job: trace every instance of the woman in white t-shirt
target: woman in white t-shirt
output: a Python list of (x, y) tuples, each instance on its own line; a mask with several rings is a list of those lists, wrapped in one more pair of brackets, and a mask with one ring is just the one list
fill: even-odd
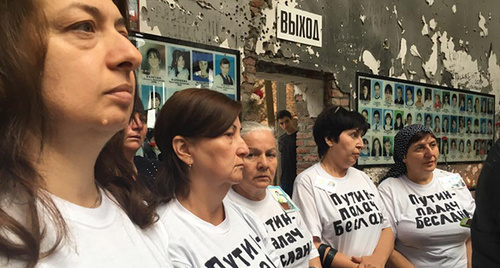
[(293, 201), (300, 207), (302, 217), (311, 234), (318, 248), (324, 267), (357, 267), (359, 262), (362, 266), (368, 266), (383, 267), (393, 248), (393, 234), (385, 215), (384, 209), (375, 185), (365, 173), (352, 167), (356, 162), (363, 147), (362, 137), (367, 129), (367, 125), (362, 115), (356, 112), (348, 111), (340, 107), (332, 106), (325, 109), (317, 118), (313, 128), (314, 139), (318, 147), (320, 161), (297, 176), (294, 185)]
[(155, 186), (156, 198), (155, 205), (161, 205), (158, 210), (160, 221), (165, 227), (169, 235), (169, 255), (175, 267), (280, 267), (278, 259), (265, 228), (260, 219), (250, 211), (224, 198), (232, 185), (240, 183), (242, 179), (243, 159), (248, 153), (248, 148), (240, 135), (241, 124), (239, 118), (241, 111), (241, 104), (218, 92), (207, 89), (190, 88), (175, 93), (163, 106), (158, 116), (155, 127), (155, 139), (162, 153), (165, 172), (156, 177)]
[(388, 213), (390, 222), (395, 234), (395, 248), (388, 262), (395, 267), (470, 267), (470, 229), (460, 226), (460, 221), (464, 218), (472, 217), (475, 207), (475, 202), (461, 177), (457, 174), (435, 169), (439, 156), (439, 148), (434, 135), (429, 128), (419, 125), (412, 125), (400, 131), (395, 137), (394, 159), (395, 164), (382, 181), (378, 188)]
[(111, 137), (126, 126), (130, 119), (135, 92), (135, 82), (133, 71), (140, 66), (141, 54), (127, 38), (126, 19), (121, 14), (128, 14), (127, 1), (75, 0), (57, 0), (43, 1), (25, 0), (21, 1), (1, 1), (0, 39), (5, 41), (0, 56), (0, 158), (0, 267), (171, 267), (166, 249), (167, 235), (155, 222), (155, 211), (144, 202), (146, 195), (135, 181), (132, 166), (120, 152), (123, 139), (118, 139), (119, 145), (109, 143)]
[[(315, 267), (320, 268), (321, 264), (317, 250), (312, 241), (312, 237), (305, 226), (297, 208), (278, 185), (269, 187), (273, 181), (278, 163), (276, 144), (272, 129), (259, 123), (247, 121), (242, 123), (242, 137), (249, 148), (249, 154), (243, 158), (244, 168), (242, 182), (232, 186), (227, 196), (228, 199), (256, 213), (265, 225), (283, 267)], [(294, 241), (280, 246), (280, 240), (290, 236)], [(277, 191), (279, 195), (273, 194)]]

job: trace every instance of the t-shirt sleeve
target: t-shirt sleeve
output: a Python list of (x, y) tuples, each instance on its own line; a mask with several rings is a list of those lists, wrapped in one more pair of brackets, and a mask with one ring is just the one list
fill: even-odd
[[(475, 199), (472, 196), (469, 189), (465, 187), (461, 187), (463, 188), (456, 189), (454, 192), (457, 194), (456, 199), (462, 205), (469, 215), (471, 219), (473, 215), (476, 207), (475, 203)], [(442, 171), (443, 176), (447, 175), (458, 174), (445, 171)], [(463, 181), (463, 179), (460, 175), (460, 179)], [(464, 183), (465, 186), (465, 181)]]
[(386, 215), (384, 215), (384, 222), (387, 220), (392, 229), (393, 232), (395, 237), (397, 237), (397, 230), (396, 226), (397, 220), (395, 216), (396, 215), (395, 206), (395, 198), (392, 194), (391, 187), (390, 183), (388, 181), (384, 183), (383, 183), (378, 186), (378, 189), (380, 196)]
[(469, 217), (472, 218), (476, 207), (475, 200), (472, 196), (469, 189), (465, 188), (463, 188), (458, 191), (459, 199), (461, 203), (465, 210), (469, 213)]
[(294, 189), (292, 199), (295, 203), (300, 209), (300, 213), (304, 222), (304, 223), (311, 234), (313, 236), (321, 237), (322, 232), (322, 228), (317, 208), (314, 197), (313, 188), (310, 178), (307, 176), (303, 176), (299, 175), (296, 180), (294, 184)]
[(386, 209), (386, 207), (384, 203), (381, 199), (380, 193), (379, 192), (374, 184), (370, 178), (367, 174), (363, 172), (363, 175), (367, 181), (367, 182), (372, 190), (372, 191), (375, 196), (375, 200), (378, 207), (383, 216), (382, 230), (383, 229), (393, 226), (390, 222), (389, 217), (390, 217)]

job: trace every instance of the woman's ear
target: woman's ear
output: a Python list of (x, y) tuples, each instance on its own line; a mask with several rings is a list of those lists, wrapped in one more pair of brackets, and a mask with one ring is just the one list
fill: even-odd
[(174, 151), (181, 161), (182, 161), (188, 166), (193, 164), (193, 160), (191, 152), (189, 142), (183, 137), (178, 135), (173, 138), (172, 142), (172, 146)]
[(328, 137), (324, 137), (324, 139), (326, 143), (329, 147), (332, 147), (333, 146), (333, 142), (330, 138), (329, 140)]

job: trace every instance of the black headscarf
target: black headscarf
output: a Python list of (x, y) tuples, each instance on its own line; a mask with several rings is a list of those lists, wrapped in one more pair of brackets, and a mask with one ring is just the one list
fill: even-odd
[(419, 133), (423, 132), (428, 133), (433, 133), (428, 127), (421, 125), (417, 124), (413, 124), (402, 129), (397, 133), (394, 139), (394, 152), (393, 157), (395, 164), (380, 181), (381, 182), (387, 178), (392, 177), (396, 178), (406, 173), (406, 165), (402, 162), (407, 152), (410, 145), (409, 143), (413, 136)]

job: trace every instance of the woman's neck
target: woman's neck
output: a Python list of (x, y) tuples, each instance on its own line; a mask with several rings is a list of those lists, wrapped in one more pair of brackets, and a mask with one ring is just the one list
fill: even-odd
[(193, 176), (191, 175), (189, 179), (190, 183), (189, 193), (185, 196), (177, 195), (178, 201), (189, 211), (201, 219), (216, 226), (223, 222), (225, 218), (224, 208), (222, 202), (228, 192), (231, 185), (227, 184), (214, 184), (213, 180), (200, 176)]
[[(86, 207), (92, 207), (95, 203), (96, 197), (98, 194), (94, 172), (94, 167), (98, 156), (100, 152), (107, 140), (103, 137), (100, 141), (96, 141), (96, 137), (91, 137), (91, 135), (79, 135), (81, 134), (69, 135), (65, 134), (56, 138), (48, 139), (45, 143), (38, 162), (38, 169), (45, 182), (44, 188), (51, 193), (74, 204)], [(69, 139), (63, 137), (79, 137), (75, 139)]]
[(266, 192), (267, 188), (258, 188), (250, 190), (244, 189), (246, 188), (241, 187), (241, 184), (237, 184), (232, 186), (233, 190), (237, 193), (246, 198), (253, 201), (260, 201), (264, 200), (266, 196)]
[(343, 177), (347, 174), (348, 168), (344, 168), (339, 166), (335, 163), (331, 157), (329, 157), (325, 156), (320, 162), (322, 167), (326, 172), (332, 176), (337, 178), (341, 178)]
[(408, 168), (406, 176), (412, 181), (417, 184), (424, 185), (425, 185), (431, 182), (433, 177), (433, 172), (430, 172), (414, 171)]

